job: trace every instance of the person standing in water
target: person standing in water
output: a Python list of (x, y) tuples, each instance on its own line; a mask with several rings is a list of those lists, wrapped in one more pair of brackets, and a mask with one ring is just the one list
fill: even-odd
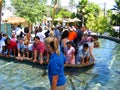
[(45, 39), (44, 42), (45, 45), (47, 49), (47, 51), (50, 55), (50, 59), (48, 65), (48, 76), (50, 83), (51, 89), (49, 90), (66, 90), (66, 78), (64, 72), (64, 64), (66, 60), (63, 53), (59, 51), (59, 44), (57, 39), (55, 38), (49, 37)]

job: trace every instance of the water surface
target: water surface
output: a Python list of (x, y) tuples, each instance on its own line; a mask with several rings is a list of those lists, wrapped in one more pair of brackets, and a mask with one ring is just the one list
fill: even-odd
[[(100, 45), (101, 45), (99, 49), (94, 49), (94, 52), (93, 52), (96, 59), (96, 62), (94, 66), (92, 67), (86, 68), (74, 69), (66, 68), (65, 71), (67, 79), (67, 90), (119, 90), (120, 86), (120, 44), (117, 43), (109, 40), (101, 39), (100, 40)], [(49, 84), (48, 78), (46, 74), (47, 71), (45, 66), (38, 66), (38, 65), (34, 67), (32, 63), (24, 63), (18, 62), (14, 60), (1, 59), (0, 62), (0, 90), (49, 90), (50, 87)]]

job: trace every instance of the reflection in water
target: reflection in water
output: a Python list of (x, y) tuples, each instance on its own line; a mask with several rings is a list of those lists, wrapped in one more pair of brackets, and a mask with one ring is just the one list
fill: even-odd
[[(116, 43), (115, 42), (103, 39), (100, 39), (100, 41), (101, 47), (98, 49), (94, 49), (94, 52), (93, 52), (96, 59), (96, 62), (94, 66), (84, 68), (74, 69), (69, 68), (65, 68), (65, 72), (67, 79), (67, 90), (108, 90), (119, 90), (120, 86), (120, 53), (120, 44)], [(33, 65), (32, 63), (22, 62), (23, 63), (13, 60), (9, 60), (3, 59), (5, 60), (0, 60), (0, 90), (49, 90), (50, 86), (49, 87), (49, 82), (47, 76), (47, 71), (46, 66)]]

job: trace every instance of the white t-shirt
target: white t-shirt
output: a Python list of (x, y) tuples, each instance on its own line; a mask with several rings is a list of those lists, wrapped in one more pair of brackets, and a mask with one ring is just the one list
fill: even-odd
[(20, 35), (21, 31), (22, 32), (24, 31), (20, 28), (16, 28), (15, 31), (15, 33), (17, 36)]
[(29, 44), (28, 46), (28, 50), (31, 51), (32, 51), (33, 44)]
[(3, 47), (4, 45), (5, 47), (5, 43), (4, 40), (0, 40), (0, 53), (2, 53)]
[(39, 32), (35, 35), (39, 37), (41, 42), (44, 42), (45, 34), (43, 32)]
[(42, 31), (44, 34), (49, 30), (44, 30), (46, 29), (42, 30)]

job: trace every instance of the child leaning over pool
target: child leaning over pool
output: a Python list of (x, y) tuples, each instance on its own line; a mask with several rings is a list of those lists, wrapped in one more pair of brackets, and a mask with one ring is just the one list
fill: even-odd
[(65, 51), (66, 60), (66, 64), (75, 64), (75, 49), (72, 45), (72, 42), (67, 42), (67, 49)]
[(33, 54), (33, 61), (34, 63), (38, 61), (39, 59), (39, 63), (42, 64), (43, 64), (43, 56), (45, 49), (44, 43), (39, 40), (41, 39), (37, 36), (35, 36), (34, 39), (33, 48), (32, 46)]
[(25, 58), (24, 49), (25, 51), (25, 46), (23, 41), (22, 38), (19, 38), (18, 45), (17, 43), (18, 52), (18, 56), (17, 58), (16, 56), (17, 60), (21, 60), (21, 61)]
[(9, 57), (12, 56), (16, 57), (17, 52), (16, 54), (17, 50), (17, 43), (13, 41), (9, 38), (6, 38), (5, 42), (7, 51), (7, 55), (5, 56)]
[(29, 58), (29, 53), (30, 49), (29, 51), (30, 43), (29, 45), (28, 40), (25, 40), (24, 43), (24, 52), (26, 57)]
[(88, 44), (84, 44), (83, 47), (84, 48), (79, 47), (78, 52), (76, 56), (76, 63), (79, 64), (81, 63), (82, 65), (89, 64), (90, 55), (89, 48)]

